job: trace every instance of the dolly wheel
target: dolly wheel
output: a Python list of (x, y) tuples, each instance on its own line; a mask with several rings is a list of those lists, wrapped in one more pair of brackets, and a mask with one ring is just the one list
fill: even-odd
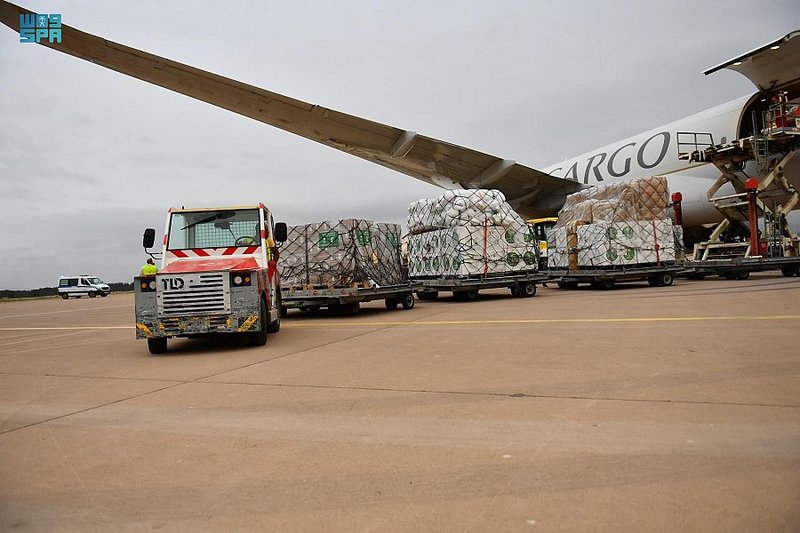
[(800, 266), (796, 265), (789, 265), (781, 267), (781, 271), (782, 275), (786, 277), (790, 277), (800, 275)]
[(516, 284), (512, 286), (511, 285), (510, 289), (513, 296), (517, 297), (521, 297), (520, 289), (519, 285)]
[(520, 289), (521, 295), (526, 298), (535, 296), (537, 291), (536, 284), (531, 282), (527, 282), (522, 285)]
[(402, 306), (404, 310), (409, 310), (414, 308), (415, 304), (415, 299), (412, 293), (407, 293), (402, 297), (401, 302)]
[(674, 281), (674, 277), (671, 273), (667, 272), (664, 273), (659, 276), (659, 285), (662, 286), (670, 286), (672, 285)]
[(343, 316), (352, 316), (357, 315), (360, 309), (360, 305), (359, 302), (353, 302), (349, 303), (345, 303), (338, 306), (338, 312), (335, 314), (339, 314)]
[(385, 305), (386, 309), (391, 310), (396, 310), (398, 306), (399, 302), (396, 298), (388, 298), (386, 299), (385, 300)]
[(464, 292), (464, 300), (467, 301), (472, 301), (476, 299), (478, 295), (478, 289), (469, 289), (465, 291)]
[(417, 295), (420, 300), (434, 300), (438, 299), (439, 292), (435, 290), (421, 290), (417, 291)]
[(746, 270), (738, 270), (736, 273), (736, 279), (741, 280), (745, 280), (749, 278), (750, 274), (750, 272)]

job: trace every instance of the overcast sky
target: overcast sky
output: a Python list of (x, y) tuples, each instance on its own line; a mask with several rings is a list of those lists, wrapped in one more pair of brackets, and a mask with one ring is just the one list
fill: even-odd
[[(752, 92), (754, 87), (741, 75), (726, 70), (707, 77), (701, 71), (800, 28), (800, 4), (795, 1), (589, 1), (448, 2), (406, 1), (268, 2), (19, 0), (19, 4), (39, 13), (61, 13), (64, 23), (93, 34), (306, 101), (414, 131), (539, 168)], [(2, 226), (0, 288), (31, 288), (55, 285), (59, 274), (92, 273), (111, 281), (129, 281), (144, 261), (140, 234), (149, 225), (162, 234), (167, 208), (263, 202), (289, 224), (347, 217), (403, 222), (408, 202), (442, 192), (425, 183), (232, 113), (39, 46), (19, 43), (19, 35), (0, 26), (0, 165)]]

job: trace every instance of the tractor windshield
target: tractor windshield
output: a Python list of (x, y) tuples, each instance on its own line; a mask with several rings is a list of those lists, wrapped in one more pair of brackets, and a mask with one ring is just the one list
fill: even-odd
[(244, 209), (240, 210), (229, 210), (186, 212), (176, 212), (171, 215), (167, 250), (172, 250), (242, 246), (255, 246), (261, 243), (259, 216), (258, 209)]

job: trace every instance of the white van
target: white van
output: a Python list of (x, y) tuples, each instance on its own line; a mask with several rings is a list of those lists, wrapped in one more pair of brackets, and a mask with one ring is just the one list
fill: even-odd
[(59, 277), (58, 294), (65, 300), (72, 296), (76, 298), (81, 298), (81, 296), (86, 295), (91, 298), (98, 296), (105, 297), (110, 293), (110, 286), (97, 277), (88, 275), (79, 275), (77, 276), (63, 276)]

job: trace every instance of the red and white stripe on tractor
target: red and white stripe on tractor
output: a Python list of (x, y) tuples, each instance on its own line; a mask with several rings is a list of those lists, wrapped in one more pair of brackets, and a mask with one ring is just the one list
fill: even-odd
[(166, 259), (181, 259), (199, 257), (221, 257), (241, 255), (253, 255), (261, 246), (247, 246), (245, 247), (206, 248), (178, 250), (170, 250), (166, 251)]

